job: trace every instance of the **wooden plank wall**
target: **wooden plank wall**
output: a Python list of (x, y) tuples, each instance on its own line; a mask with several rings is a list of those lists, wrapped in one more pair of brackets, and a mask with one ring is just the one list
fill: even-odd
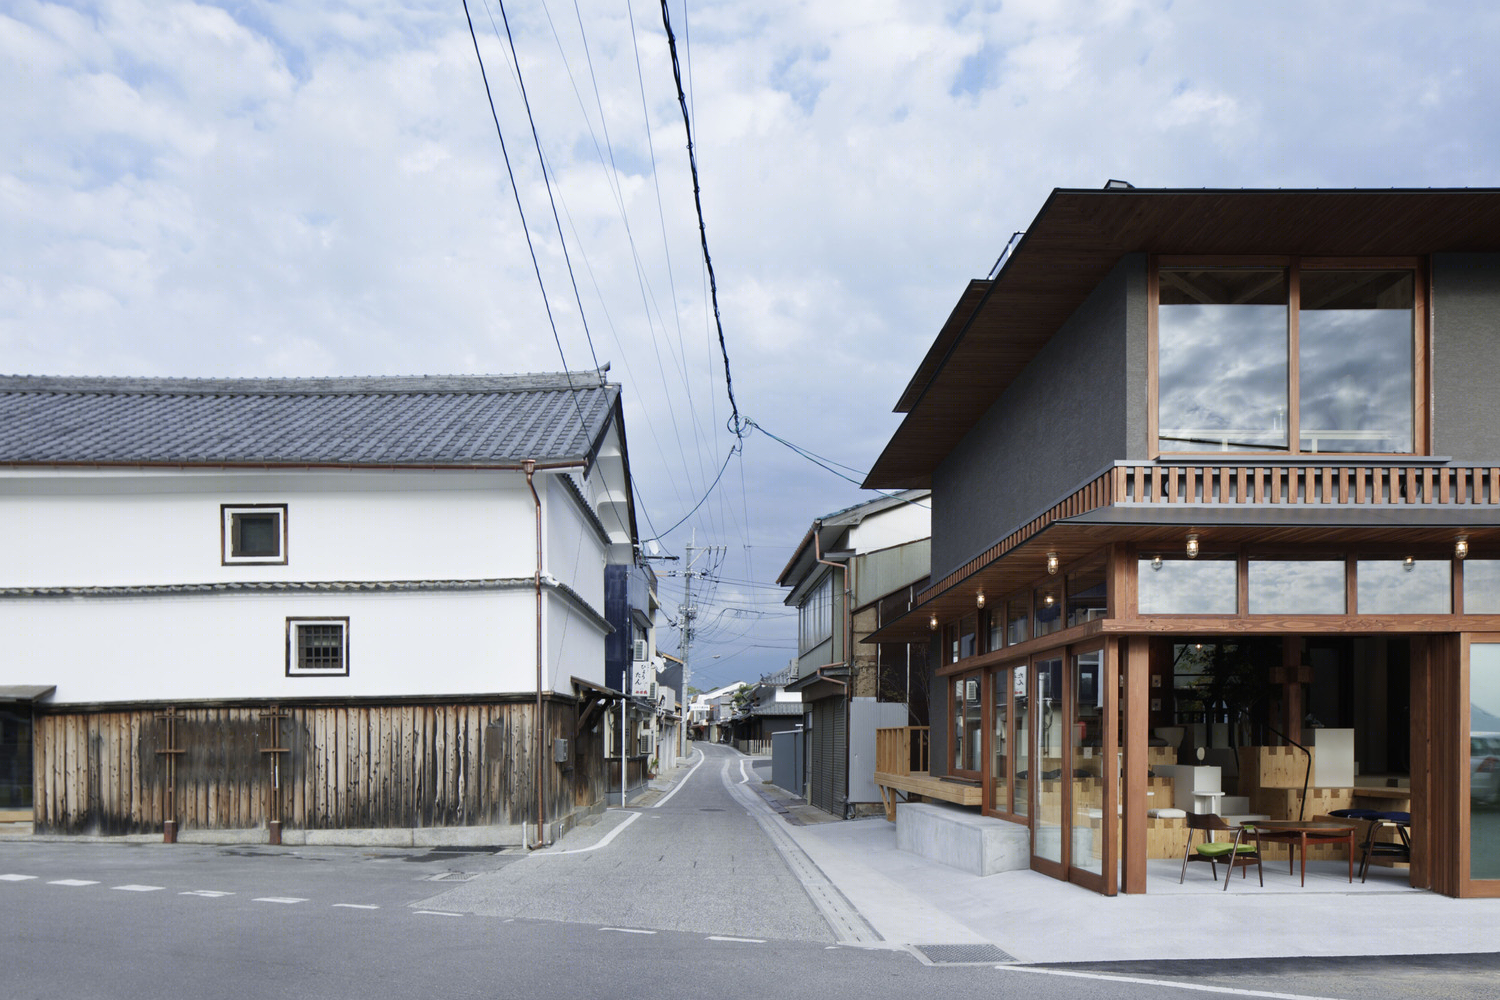
[[(535, 701), (451, 704), (284, 705), (277, 742), (291, 751), (282, 755), (280, 815), (286, 828), (322, 829), (520, 824), (535, 821), (534, 754)], [(38, 832), (142, 833), (159, 831), (164, 817), (166, 724), (155, 707), (123, 712), (62, 712), (37, 715), (35, 731), (35, 819)], [(262, 717), (271, 704), (182, 708), (177, 723), (176, 809), (179, 829), (232, 829), (265, 825), (271, 772), (272, 721)], [(544, 705), (549, 736), (570, 741), (569, 762), (553, 764), (550, 740), (546, 748), (548, 819), (554, 821), (602, 803), (606, 782), (597, 733), (575, 733), (577, 707), (571, 700), (555, 699)]]

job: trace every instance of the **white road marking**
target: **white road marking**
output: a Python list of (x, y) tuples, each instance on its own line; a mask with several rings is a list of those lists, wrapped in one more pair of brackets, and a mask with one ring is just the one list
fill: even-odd
[(336, 903), (331, 905), (337, 908), (349, 908), (365, 910), (372, 910), (379, 909), (379, 906), (375, 904), (360, 904)]
[(621, 823), (607, 834), (597, 843), (589, 847), (564, 851), (560, 851), (545, 849), (531, 852), (527, 857), (546, 857), (570, 855), (591, 852), (605, 847), (625, 829), (641, 816), (641, 812), (631, 813), (622, 823)]
[(50, 881), (46, 884), (76, 887), (95, 885), (100, 884), (96, 881), (69, 879), (58, 880)]
[(431, 915), (449, 917), (462, 917), (461, 913), (442, 911), (418, 910), (414, 913), (422, 915)]
[(655, 935), (657, 932), (653, 930), (631, 928), (611, 927), (601, 927), (600, 931), (607, 931), (630, 934), (651, 935)]
[(687, 773), (682, 777), (671, 791), (651, 806), (651, 808), (659, 808), (664, 805), (684, 787), (691, 776), (707, 759), (706, 754), (695, 748), (694, 753), (698, 755), (699, 759)]
[(195, 896), (207, 898), (218, 898), (234, 894), (234, 892), (210, 890), (193, 890), (189, 891), (179, 892), (179, 895)]
[(307, 901), (307, 898), (289, 897), (259, 897), (252, 900), (258, 902), (263, 902), (279, 904), (295, 904)]
[(1268, 991), (1252, 990), (1192, 983), (1078, 972), (1010, 965), (995, 966), (996, 970), (1079, 978), (1110, 982), (1144, 985), (1247, 997), (1270, 998), (1270, 1000), (1335, 1000), (1331, 998)]
[(748, 783), (751, 779), (752, 775), (746, 771), (746, 767), (750, 762), (750, 758), (746, 758), (741, 761), (740, 766), (741, 773), (743, 777), (740, 784)]
[(36, 876), (17, 874), (0, 874), (0, 881), (19, 881), (32, 880), (38, 878)]
[(723, 942), (746, 943), (766, 943), (765, 939), (754, 939), (738, 937), (722, 936), (708, 936), (706, 940)]
[(142, 892), (161, 891), (166, 887), (138, 884), (129, 884), (112, 887), (113, 891), (123, 891)]

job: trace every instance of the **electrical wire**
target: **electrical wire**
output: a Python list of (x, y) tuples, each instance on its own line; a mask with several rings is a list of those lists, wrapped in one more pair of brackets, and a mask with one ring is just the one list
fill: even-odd
[(663, 23), (668, 42), (679, 102), (682, 112), (687, 141), (688, 158), (693, 182), (694, 199), (704, 260), (708, 273), (715, 325), (723, 358), (726, 389), (732, 412), (728, 427), (737, 439), (743, 439), (745, 432), (734, 395), (730, 368), (717, 293), (716, 279), (709, 251), (701, 199), (701, 190), (689, 110), (683, 84), (675, 37), (671, 27), (667, 0), (661, 0)]

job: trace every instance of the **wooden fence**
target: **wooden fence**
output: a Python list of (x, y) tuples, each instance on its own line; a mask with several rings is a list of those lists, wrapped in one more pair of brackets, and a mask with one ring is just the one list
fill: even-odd
[[(279, 718), (270, 718), (271, 704), (179, 708), (170, 726), (164, 709), (39, 713), (35, 733), (35, 819), (37, 832), (141, 833), (159, 831), (166, 816), (167, 757), (175, 757), (174, 800), (179, 829), (247, 828), (265, 825), (271, 800), (272, 756), (279, 757), (279, 813), (286, 828), (320, 829), (524, 824), (535, 821), (534, 755), (535, 700), (472, 703), (316, 705), (282, 704)], [(603, 801), (605, 779), (598, 734), (577, 731), (577, 705), (569, 699), (546, 701), (547, 818), (557, 820)], [(569, 741), (568, 762), (555, 764), (550, 747), (556, 737)]]

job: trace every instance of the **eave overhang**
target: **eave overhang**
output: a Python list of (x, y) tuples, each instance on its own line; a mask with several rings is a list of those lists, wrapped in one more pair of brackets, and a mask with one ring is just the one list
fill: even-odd
[(1456, 535), (1463, 534), (1469, 539), (1471, 558), (1500, 558), (1500, 505), (1417, 505), (1316, 507), (1277, 505), (1228, 507), (1219, 505), (1145, 504), (1102, 507), (1052, 522), (996, 558), (965, 573), (952, 574), (922, 595), (910, 611), (861, 640), (866, 643), (924, 641), (932, 636), (930, 617), (945, 625), (975, 611), (978, 590), (997, 602), (1046, 580), (1046, 553), (1056, 552), (1063, 568), (1115, 543), (1134, 545), (1142, 555), (1158, 550), (1165, 555), (1181, 554), (1188, 532), (1198, 534), (1204, 558), (1253, 545), (1257, 551), (1314, 554), (1359, 550), (1431, 558), (1451, 558)]
[(1122, 257), (1133, 252), (1192, 255), (1419, 256), (1443, 252), (1500, 251), (1500, 189), (1278, 190), (1057, 189), (1051, 194), (996, 277), (970, 282), (894, 408), (907, 414), (863, 483), (866, 488), (930, 488), (935, 469)]

